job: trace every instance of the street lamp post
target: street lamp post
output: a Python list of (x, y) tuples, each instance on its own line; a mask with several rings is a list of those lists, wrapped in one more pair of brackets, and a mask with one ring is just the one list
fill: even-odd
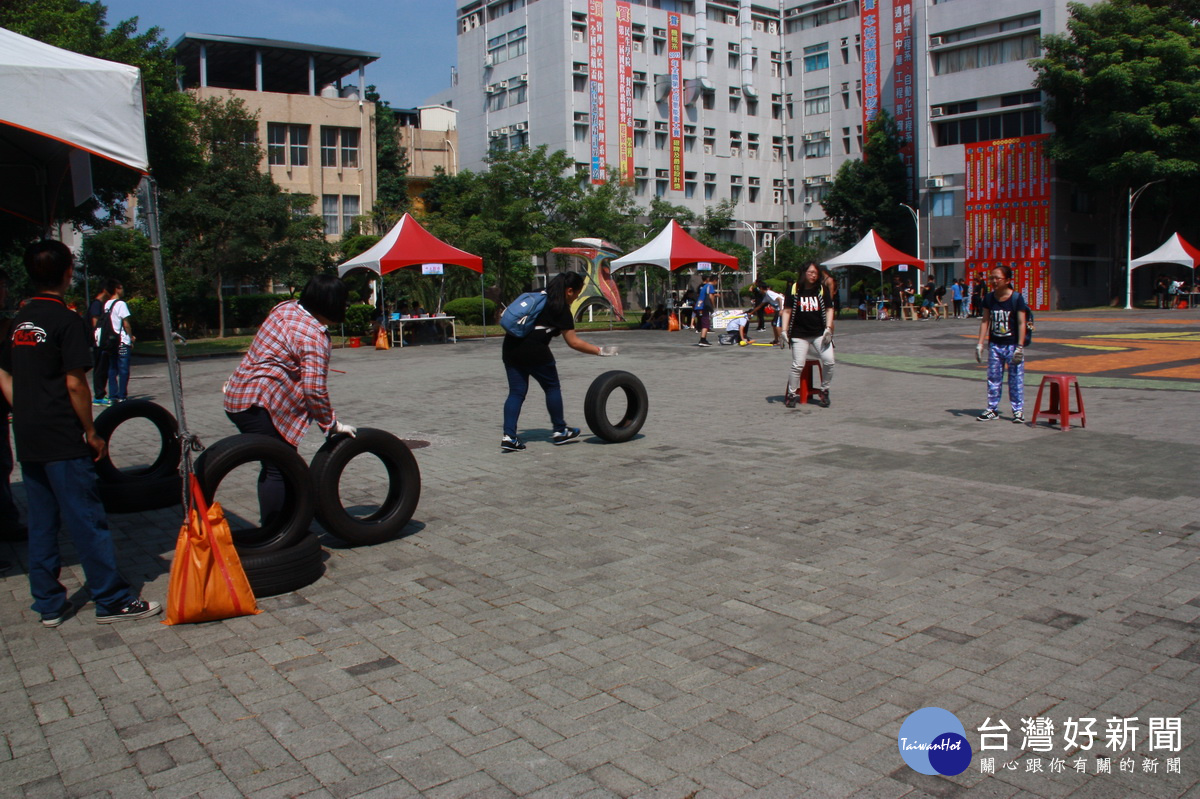
[[(915, 258), (921, 260), (921, 241), (919, 217), (918, 211), (911, 206), (905, 203), (899, 203), (900, 206), (905, 208), (909, 212), (913, 219), (916, 233), (916, 249)], [(920, 285), (921, 278), (920, 269), (917, 269), (917, 284)]]
[(751, 272), (751, 284), (757, 282), (757, 261), (759, 252), (758, 249), (758, 235), (759, 231), (756, 227), (745, 221), (739, 221), (739, 224), (745, 227), (750, 233), (752, 238), (751, 253), (752, 257)]
[(1159, 179), (1148, 183), (1135, 190), (1129, 189), (1127, 212), (1127, 260), (1126, 301), (1125, 310), (1132, 310), (1132, 215), (1134, 206), (1137, 200), (1144, 191), (1154, 184), (1164, 182), (1165, 179)]

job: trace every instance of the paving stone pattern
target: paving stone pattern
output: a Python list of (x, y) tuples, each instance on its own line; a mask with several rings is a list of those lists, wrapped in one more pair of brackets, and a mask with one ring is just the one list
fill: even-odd
[[(400, 541), (353, 549), (324, 534), (326, 576), (296, 593), (262, 600), (260, 616), (172, 628), (150, 621), (98, 627), (70, 544), (64, 578), (81, 610), (55, 631), (36, 624), (22, 568), (1, 579), (0, 795), (39, 797), (860, 797), (1170, 797), (1198, 795), (1200, 522), (1196, 474), (1200, 427), (1191, 390), (1086, 388), (1088, 427), (1063, 431), (973, 420), (984, 404), (983, 371), (972, 364), (974, 321), (934, 324), (841, 323), (839, 355), (957, 358), (960, 378), (839, 364), (830, 409), (782, 406), (788, 357), (769, 347), (694, 347), (694, 333), (618, 332), (583, 335), (623, 351), (604, 361), (559, 349), (569, 420), (583, 426), (582, 401), (591, 378), (612, 367), (635, 372), (650, 391), (649, 420), (635, 441), (609, 445), (590, 435), (554, 448), (539, 389), (533, 388), (521, 419), (528, 452), (500, 454), (501, 408), (506, 392), (497, 339), (391, 350), (336, 350), (330, 388), (341, 418), (417, 441), (424, 491), (414, 520)], [(1140, 718), (1135, 772), (1090, 773), (1024, 773), (1021, 718)], [(948, 709), (962, 719), (974, 747), (984, 720), (1002, 718), (1014, 729), (1007, 758), (1023, 760), (1021, 770), (980, 774), (980, 753), (959, 777), (926, 777), (906, 767), (897, 752), (897, 731), (908, 714), (927, 705)], [(149, 598), (164, 599), (181, 514), (177, 508), (111, 518), (123, 568)], [(221, 411), (220, 388), (236, 361), (212, 358), (184, 363), (188, 426), (208, 443), (235, 432)], [(1148, 717), (1182, 718), (1181, 774), (1141, 772)], [(171, 406), (162, 363), (138, 362), (130, 388)], [(254, 508), (251, 480), (221, 487), (225, 501)], [(25, 547), (5, 544), (3, 556), (25, 564)], [(359, 495), (384, 488), (378, 476), (354, 487)], [(300, 450), (309, 457), (321, 443), (315, 428)], [(1039, 317), (1039, 335), (1069, 335)], [(1065, 748), (1056, 733), (1055, 756), (1088, 755)]]

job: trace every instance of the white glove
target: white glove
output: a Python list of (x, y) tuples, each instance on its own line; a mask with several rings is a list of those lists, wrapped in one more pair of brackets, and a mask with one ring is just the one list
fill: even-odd
[(616, 356), (618, 353), (618, 347), (615, 345), (607, 345), (598, 347), (598, 355), (602, 357), (607, 357)]
[(1024, 358), (1023, 347), (1017, 347), (1014, 352), (1012, 359), (1012, 364), (1019, 364), (1023, 362)]
[(983, 345), (978, 345), (975, 349), (975, 356), (977, 363), (983, 363), (984, 349)]
[(334, 424), (327, 430), (327, 435), (331, 437), (337, 435), (347, 435), (353, 438), (356, 437), (357, 428), (353, 426), (335, 420)]
[(832, 344), (833, 333), (832, 329), (827, 327), (824, 331), (821, 340), (821, 348), (824, 349), (828, 348)]

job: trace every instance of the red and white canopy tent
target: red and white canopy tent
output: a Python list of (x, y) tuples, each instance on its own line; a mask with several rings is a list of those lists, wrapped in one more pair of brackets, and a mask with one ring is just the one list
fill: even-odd
[(626, 255), (612, 261), (610, 267), (612, 271), (627, 267), (639, 265), (655, 265), (674, 271), (688, 265), (705, 263), (725, 265), (738, 270), (737, 258), (706, 246), (692, 237), (675, 221), (671, 220), (657, 236), (642, 247)]
[(1193, 284), (1195, 280), (1195, 271), (1200, 264), (1200, 249), (1192, 245), (1184, 239), (1178, 233), (1174, 233), (1165, 243), (1155, 250), (1130, 262), (1127, 277), (1127, 297), (1132, 297), (1132, 271), (1140, 267), (1151, 264), (1179, 264), (1193, 269)]
[(925, 261), (906, 254), (891, 246), (873, 229), (848, 251), (822, 263), (830, 269), (847, 266), (858, 265), (882, 271), (898, 266), (906, 265), (921, 270), (925, 269)]

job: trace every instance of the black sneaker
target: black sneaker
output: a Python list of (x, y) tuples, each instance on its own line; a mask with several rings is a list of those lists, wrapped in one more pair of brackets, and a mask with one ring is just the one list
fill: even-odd
[(502, 438), (501, 447), (502, 451), (511, 452), (517, 452), (526, 450), (526, 445), (518, 438), (505, 435)]
[(572, 428), (568, 427), (564, 431), (552, 433), (552, 442), (555, 446), (564, 444), (578, 437), (581, 432), (579, 428)]
[(999, 418), (998, 414), (993, 410), (987, 409), (976, 418), (977, 421), (987, 421), (994, 420)]
[(713, 345), (705, 339), (701, 339), (697, 344), (697, 346), (704, 347), (710, 347)]
[(830, 400), (830, 393), (828, 389), (826, 389), (819, 392), (816, 398), (817, 405), (824, 408), (829, 408), (831, 403)]
[(1012, 422), (1016, 424), (1024, 424), (1026, 421), (1022, 411), (1015, 411), (1013, 417)]
[(62, 610), (55, 612), (41, 614), (41, 625), (46, 628), (54, 628), (60, 626), (72, 612), (73, 608), (71, 605), (67, 605)]
[(797, 401), (797, 394), (791, 391), (785, 391), (785, 397), (784, 404), (786, 408), (792, 408), (796, 407)]
[(97, 608), (96, 619), (97, 623), (104, 624), (127, 620), (140, 619), (156, 615), (161, 612), (162, 607), (158, 602), (148, 601), (139, 598), (116, 611), (107, 611)]

